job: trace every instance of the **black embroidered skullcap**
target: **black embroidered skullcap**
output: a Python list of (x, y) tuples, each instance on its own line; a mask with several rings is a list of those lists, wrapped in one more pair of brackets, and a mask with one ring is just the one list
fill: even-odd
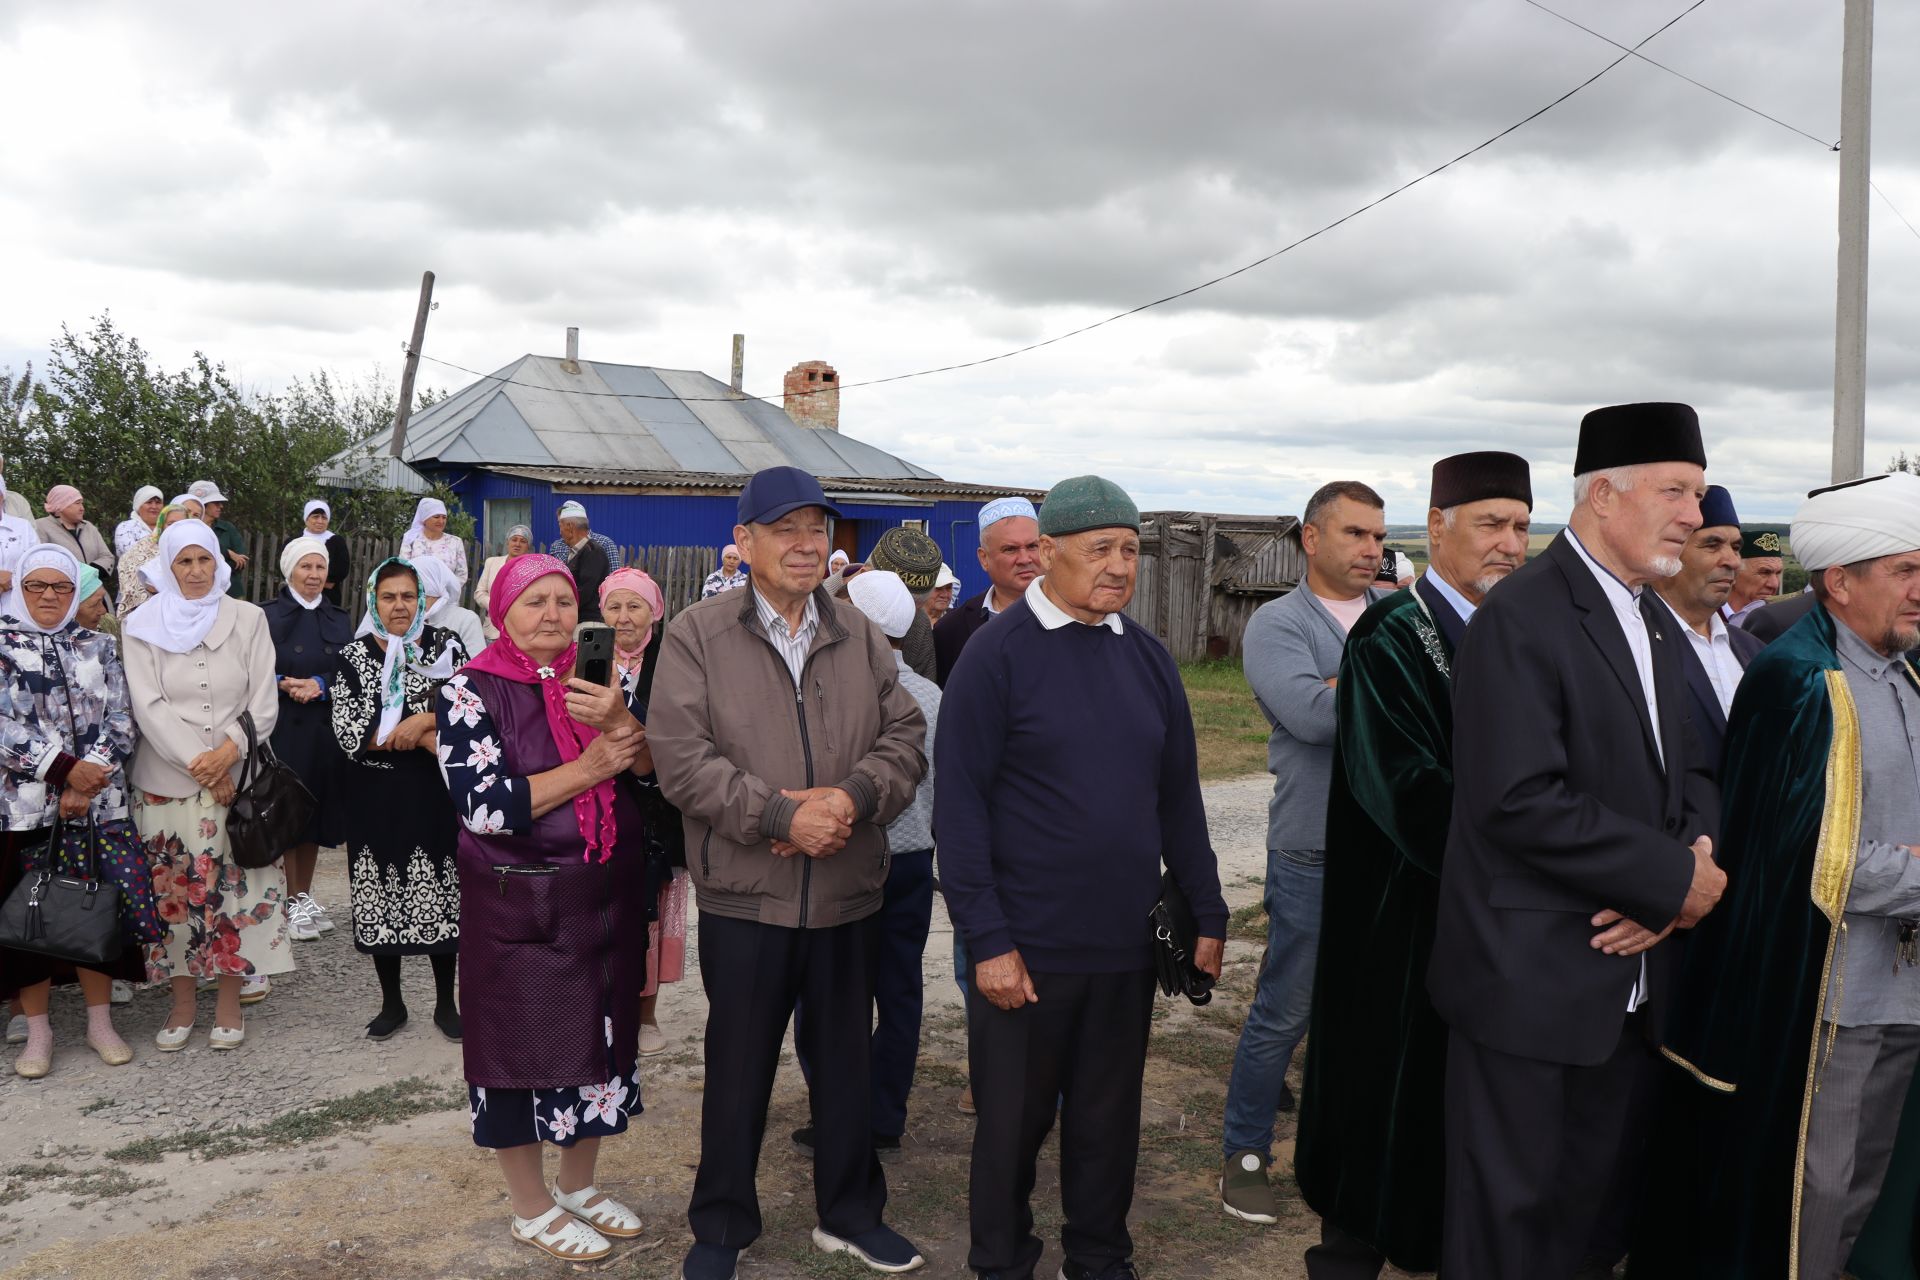
[(1741, 554), (1743, 558), (1785, 557), (1787, 540), (1785, 527), (1777, 525), (1743, 526)]
[(866, 561), (871, 568), (897, 573), (910, 591), (919, 592), (932, 590), (943, 562), (942, 554), (936, 543), (926, 534), (916, 529), (896, 525), (883, 533)]

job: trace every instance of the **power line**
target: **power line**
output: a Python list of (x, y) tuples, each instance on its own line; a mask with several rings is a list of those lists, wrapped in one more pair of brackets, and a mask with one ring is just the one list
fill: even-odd
[[(836, 392), (975, 368), (1020, 356), (1068, 340), (1141, 313), (1193, 295), (1258, 268), (1318, 238), (1480, 152), (1536, 120), (1598, 81), (1645, 46), (1707, 1), (1695, 0), (1633, 47), (1619, 46), (1626, 51), (1583, 81), (1536, 110), (1465, 151), (1309, 233), (1249, 263), (1189, 287), (1048, 338), (990, 356), (865, 381), (837, 384)], [(419, 352), (420, 358), (481, 378), (562, 394), (641, 399), (678, 399), (691, 402), (735, 400), (736, 396), (690, 397), (643, 395), (543, 387), (475, 370)]]
[[(1560, 12), (1550, 8), (1538, 0), (1525, 0), (1528, 4), (1584, 32), (1743, 110), (1757, 116), (1812, 142), (1828, 152), (1842, 151), (1844, 139), (1829, 143), (1818, 136), (1681, 72), (1638, 51), (1638, 47), (1630, 48)], [(1891, 211), (1916, 238), (1920, 240), (1920, 230), (1877, 184), (1869, 183)]]

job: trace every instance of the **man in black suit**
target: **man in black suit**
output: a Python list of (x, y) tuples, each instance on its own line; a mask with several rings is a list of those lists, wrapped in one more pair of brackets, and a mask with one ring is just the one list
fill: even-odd
[(1744, 630), (1761, 641), (1763, 645), (1770, 644), (1812, 611), (1816, 602), (1812, 592), (1805, 592), (1786, 601), (1772, 604), (1755, 612), (1747, 619)]
[(1672, 988), (1660, 941), (1710, 912), (1726, 881), (1710, 854), (1718, 807), (1707, 762), (1691, 730), (1676, 635), (1657, 636), (1642, 611), (1641, 587), (1679, 571), (1681, 555), (1699, 522), (1705, 460), (1696, 414), (1685, 404), (1641, 404), (1598, 409), (1583, 419), (1575, 467), (1575, 506), (1567, 531), (1487, 598), (1461, 646), (1454, 669), (1455, 792), (1427, 987), (1450, 1030), (1445, 1112), (1446, 1180), (1441, 1275), (1479, 1280), (1567, 1280), (1596, 1245), (1595, 1226), (1632, 1127), (1628, 1113), (1649, 1061), (1645, 1005)]
[(1694, 726), (1718, 777), (1728, 715), (1741, 674), (1765, 643), (1739, 626), (1729, 626), (1722, 611), (1742, 566), (1742, 531), (1729, 492), (1720, 486), (1708, 486), (1702, 505), (1702, 526), (1692, 535), (1681, 557), (1681, 573), (1653, 585), (1656, 596), (1666, 608), (1652, 614), (1658, 623), (1676, 623), (1684, 643), (1680, 650)]

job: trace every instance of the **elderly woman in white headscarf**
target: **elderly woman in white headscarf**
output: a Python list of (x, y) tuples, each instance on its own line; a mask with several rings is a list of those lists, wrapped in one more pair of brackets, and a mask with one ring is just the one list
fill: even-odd
[(484, 638), (490, 644), (498, 635), (490, 617), (490, 595), (493, 582), (506, 562), (515, 557), (529, 553), (532, 549), (532, 535), (529, 526), (517, 524), (508, 529), (504, 554), (487, 557), (474, 590), (475, 610), (481, 618)]
[(443, 563), (435, 560), (425, 560), (415, 564), (422, 591), (426, 622), (430, 625), (452, 631), (460, 639), (464, 652), (469, 656), (476, 654), (487, 644), (480, 620), (476, 614), (459, 603), (460, 585)]
[(178, 520), (191, 519), (197, 522), (204, 522), (204, 508), (201, 502), (190, 495), (182, 494), (174, 498), (162, 508), (150, 536), (135, 544), (121, 559), (119, 565), (119, 595), (115, 612), (123, 620), (150, 596), (151, 590), (141, 570), (159, 554), (159, 540), (167, 527)]
[(345, 539), (334, 533), (331, 527), (331, 507), (325, 500), (315, 499), (307, 502), (303, 510), (304, 536), (318, 540), (325, 545), (328, 558), (328, 566), (324, 591), (326, 598), (336, 605), (344, 605), (343, 593), (351, 583), (350, 557)]
[(385, 560), (367, 583), (367, 627), (343, 652), (332, 696), (331, 725), (337, 746), (347, 759), (342, 781), (355, 948), (372, 957), (382, 993), (382, 1007), (366, 1029), (369, 1038), (384, 1042), (402, 1027), (410, 1016), (401, 995), (400, 960), (405, 955), (429, 955), (436, 983), (435, 1025), (451, 1040), (463, 1036), (453, 988), (459, 933), (459, 886), (456, 860), (457, 818), (438, 762), (434, 706), (439, 689), (470, 656), (454, 632), (430, 623), (422, 606), (422, 569), (402, 559)]
[(24, 550), (41, 542), (32, 519), (4, 511), (4, 504), (15, 499), (7, 491), (4, 480), (0, 477), (0, 592), (11, 590), (14, 566)]
[(463, 589), (468, 577), (468, 569), (464, 544), (459, 538), (447, 533), (448, 513), (445, 503), (437, 498), (427, 497), (419, 500), (412, 522), (403, 539), (400, 556), (416, 565), (424, 558), (436, 559), (446, 565)]
[(311, 893), (319, 847), (339, 845), (342, 833), (337, 779), (342, 764), (332, 742), (328, 693), (341, 653), (352, 638), (352, 625), (346, 612), (323, 594), (329, 566), (326, 544), (308, 535), (288, 542), (278, 561), (285, 584), (280, 594), (263, 606), (276, 654), (279, 718), (271, 739), (276, 756), (298, 774), (317, 801), (307, 829), (284, 857), (290, 934), (295, 941), (312, 941), (335, 927), (325, 908)]
[(136, 822), (152, 865), (158, 906), (169, 929), (167, 941), (149, 951), (149, 977), (170, 982), (174, 1005), (155, 1041), (163, 1052), (186, 1048), (195, 1022), (195, 979), (217, 980), (217, 1000), (210, 1042), (214, 1049), (236, 1049), (244, 1040), (243, 995), (264, 996), (269, 975), (294, 969), (285, 904), (285, 876), (281, 864), (243, 869), (230, 858), (226, 822), (248, 743), (241, 716), (250, 714), (257, 738), (269, 738), (279, 721), (276, 656), (266, 616), (259, 607), (225, 595), (232, 575), (212, 528), (196, 520), (181, 520), (163, 530), (157, 557), (142, 570), (154, 595), (123, 623), (123, 654), (140, 740), (132, 768)]
[[(144, 973), (143, 946), (158, 936), (144, 859), (129, 824), (125, 765), (135, 746), (125, 677), (109, 638), (75, 625), (83, 567), (72, 553), (56, 545), (29, 548), (18, 564), (19, 581), (0, 604), (0, 897), (10, 892), (30, 864), (43, 867), (51, 856), (65, 873), (83, 869), (83, 860), (93, 857), (95, 873), (129, 890), (122, 920), (127, 968), (76, 970), (88, 1010), (87, 1044), (110, 1066), (125, 1065), (134, 1055), (111, 1025), (110, 987), (113, 977), (140, 978)], [(54, 1044), (47, 1011), (51, 983), (67, 966), (40, 956), (0, 948), (0, 996), (17, 995), (26, 1022), (27, 1042), (14, 1068), (24, 1078), (44, 1077), (51, 1068)]]
[(155, 535), (164, 497), (163, 491), (152, 485), (140, 486), (133, 496), (131, 512), (128, 519), (121, 522), (115, 529), (114, 544), (116, 555), (123, 556), (141, 540)]

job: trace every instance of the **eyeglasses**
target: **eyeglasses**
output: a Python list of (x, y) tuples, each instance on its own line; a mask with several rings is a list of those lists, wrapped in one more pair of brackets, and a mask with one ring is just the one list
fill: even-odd
[(50, 593), (57, 597), (63, 598), (73, 596), (76, 587), (70, 583), (25, 582), (21, 588), (27, 595), (42, 596)]

